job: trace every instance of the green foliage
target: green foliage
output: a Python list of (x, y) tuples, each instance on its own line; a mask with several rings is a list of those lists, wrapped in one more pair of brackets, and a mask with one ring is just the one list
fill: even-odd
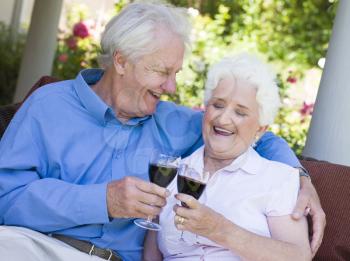
[(4, 23), (0, 22), (0, 78), (0, 105), (8, 104), (12, 102), (13, 96), (15, 91), (16, 83), (18, 76), (20, 64), (24, 46), (24, 34), (19, 34), (16, 38), (16, 40), (11, 40), (10, 30)]
[(237, 11), (242, 10), (244, 12), (237, 12), (233, 8), (230, 13), (235, 14), (233, 21), (231, 33), (234, 41), (252, 41), (257, 43), (258, 50), (266, 55), (270, 60), (280, 60), (286, 63), (297, 63), (298, 65), (315, 66), (319, 58), (324, 57), (328, 44), (336, 8), (336, 4), (327, 1), (313, 0), (306, 1), (294, 0), (286, 1), (282, 0), (268, 1), (261, 0), (253, 1), (242, 0), (234, 2), (240, 3)]
[[(311, 119), (311, 110), (303, 112), (305, 105), (301, 105), (302, 101), (295, 102), (291, 102), (289, 96), (289, 88), (295, 83), (289, 83), (286, 77), (280, 74), (278, 76), (278, 84), (280, 88), (280, 95), (282, 102), (282, 106), (279, 111), (274, 123), (270, 126), (270, 130), (279, 136), (284, 138), (288, 143), (293, 150), (297, 155), (301, 155), (303, 149), (305, 144), (306, 140), (307, 133)], [(294, 73), (294, 79), (299, 79), (302, 77), (297, 78)]]

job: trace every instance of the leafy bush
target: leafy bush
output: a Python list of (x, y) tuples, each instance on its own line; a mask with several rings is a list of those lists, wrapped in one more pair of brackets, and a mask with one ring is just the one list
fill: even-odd
[(16, 82), (18, 77), (19, 69), (24, 46), (24, 39), (25, 35), (21, 34), (18, 35), (15, 41), (11, 41), (10, 30), (4, 23), (0, 22), (0, 79), (0, 105), (10, 104), (13, 98), (16, 86)]

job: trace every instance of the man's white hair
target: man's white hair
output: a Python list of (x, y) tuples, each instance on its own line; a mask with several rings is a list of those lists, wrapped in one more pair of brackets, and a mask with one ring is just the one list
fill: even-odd
[(280, 106), (280, 99), (276, 82), (276, 75), (270, 67), (255, 56), (247, 53), (242, 53), (234, 56), (225, 58), (210, 68), (207, 76), (207, 80), (205, 86), (205, 105), (211, 97), (213, 91), (217, 86), (221, 80), (227, 77), (232, 77), (245, 80), (252, 84), (257, 89), (256, 98), (259, 108), (259, 122), (261, 126), (269, 125), (273, 122)]
[(189, 35), (191, 27), (186, 14), (186, 9), (175, 7), (168, 4), (152, 1), (154, 2), (136, 2), (128, 5), (116, 16), (109, 21), (101, 38), (101, 43), (102, 53), (99, 58), (102, 68), (113, 64), (113, 57), (116, 51), (120, 51), (124, 56), (134, 62), (139, 58), (147, 54), (150, 54), (157, 50), (159, 42), (157, 39), (157, 31), (162, 29), (175, 34), (182, 40), (186, 48), (189, 46)]

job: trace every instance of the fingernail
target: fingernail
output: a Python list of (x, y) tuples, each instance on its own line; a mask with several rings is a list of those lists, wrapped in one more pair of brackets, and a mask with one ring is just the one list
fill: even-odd
[(171, 195), (171, 192), (167, 189), (166, 188), (165, 196), (167, 197)]

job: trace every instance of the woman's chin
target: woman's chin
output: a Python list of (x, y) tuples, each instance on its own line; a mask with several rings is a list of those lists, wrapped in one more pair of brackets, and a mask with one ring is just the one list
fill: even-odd
[(222, 148), (214, 149), (216, 148), (212, 149), (205, 150), (205, 155), (211, 158), (219, 160), (227, 160), (234, 159), (234, 153), (230, 152), (231, 151), (222, 150)]

